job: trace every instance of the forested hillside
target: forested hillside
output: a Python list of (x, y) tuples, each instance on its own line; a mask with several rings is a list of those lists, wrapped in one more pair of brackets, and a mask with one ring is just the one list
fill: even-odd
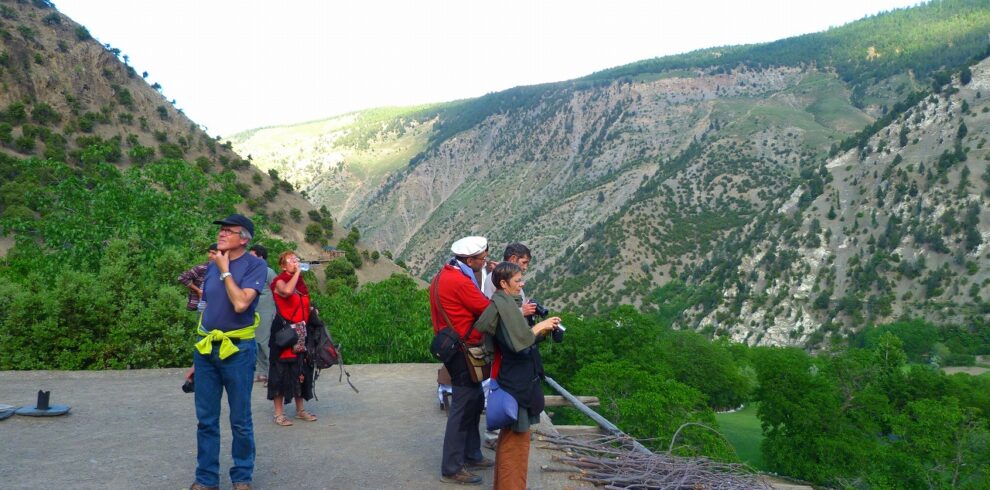
[(436, 119), (434, 106), (378, 109), (343, 115), (326, 120), (302, 123), (293, 126), (262, 128), (232, 135), (230, 140), (237, 151), (250, 156), (255, 163), (266, 170), (273, 170), (302, 190), (309, 200), (333, 210), (341, 216), (348, 216), (358, 211), (364, 204), (367, 195), (381, 185), (389, 173), (406, 166), (412, 158), (426, 147), (433, 123)]
[(797, 345), (820, 348), (871, 323), (912, 315), (943, 323), (986, 325), (989, 227), (985, 140), (987, 128), (984, 60), (990, 28), (990, 9), (983, 1), (949, 0), (881, 14), (828, 30), (760, 45), (719, 47), (607, 69), (573, 81), (517, 88), (444, 105), (371, 111), (289, 128), (267, 128), (239, 138), (236, 146), (263, 167), (291, 175), (313, 201), (340, 204), (344, 223), (356, 225), (373, 248), (389, 251), (420, 277), (430, 277), (455, 237), (469, 233), (488, 235), (497, 249), (511, 241), (524, 241), (536, 251), (531, 293), (558, 308), (579, 313), (604, 312), (619, 304), (631, 304), (646, 312), (676, 310), (675, 325), (754, 344)]
[[(0, 152), (16, 159), (46, 160), (65, 163), (82, 172), (98, 163), (109, 163), (121, 170), (148, 166), (162, 160), (181, 160), (212, 179), (226, 181), (239, 196), (237, 209), (270, 217), (272, 233), (303, 243), (303, 227), (288, 219), (292, 207), (306, 212), (312, 207), (275, 173), (263, 173), (232, 151), (230, 143), (208, 135), (205, 130), (185, 116), (175, 100), (167, 100), (162, 88), (148, 72), (137, 73), (120, 47), (98, 42), (87, 29), (61, 14), (47, 1), (0, 1), (0, 83)], [(4, 213), (26, 216), (30, 210), (39, 219), (46, 214), (19, 201), (31, 194), (31, 188), (19, 190), (9, 181), (0, 206)]]
[(332, 239), (347, 256), (329, 265), (333, 287), (350, 290), (357, 286), (355, 267), (389, 260), (357, 248), (360, 232), (339, 229), (334, 237), (334, 218), (326, 208), (316, 209), (276, 172), (263, 172), (231, 150), (231, 144), (210, 136), (163, 95), (161, 87), (131, 67), (121, 49), (96, 41), (86, 28), (61, 15), (47, 0), (0, 1), (0, 232), (0, 369), (82, 369), (187, 365), (195, 318), (183, 310), (185, 291), (175, 280), (180, 273), (205, 260), (206, 246), (215, 241), (216, 226), (209, 223), (236, 211), (252, 216), (256, 224), (256, 242), (269, 246), (274, 254), (295, 247), (304, 258), (319, 258), (323, 246)]

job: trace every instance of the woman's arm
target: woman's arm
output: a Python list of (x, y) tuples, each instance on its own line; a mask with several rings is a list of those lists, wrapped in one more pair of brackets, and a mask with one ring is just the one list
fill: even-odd
[(298, 268), (296, 271), (288, 281), (278, 280), (275, 285), (275, 293), (284, 298), (288, 297), (293, 294), (296, 288), (301, 272)]
[(499, 317), (498, 311), (494, 303), (491, 303), (482, 313), (474, 323), (474, 327), (477, 331), (493, 335), (496, 333)]
[(550, 317), (538, 323), (532, 327), (532, 331), (535, 336), (545, 335), (549, 333), (557, 327), (560, 323), (560, 317)]

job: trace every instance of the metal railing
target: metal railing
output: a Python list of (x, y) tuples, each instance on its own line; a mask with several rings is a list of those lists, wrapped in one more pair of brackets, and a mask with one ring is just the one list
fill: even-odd
[(576, 397), (570, 393), (554, 380), (548, 376), (544, 379), (555, 391), (565, 398), (568, 402), (582, 413), (590, 418), (594, 421), (603, 429), (613, 436), (630, 442), (634, 450), (646, 454), (652, 454), (652, 452), (633, 438), (623, 432), (616, 426), (586, 405)]

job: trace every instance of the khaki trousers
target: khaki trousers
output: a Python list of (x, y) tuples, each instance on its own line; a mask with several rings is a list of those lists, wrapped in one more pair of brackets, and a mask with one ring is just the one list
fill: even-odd
[(504, 428), (500, 430), (496, 452), (495, 468), (493, 486), (494, 490), (525, 490), (527, 481), (528, 461), (530, 446), (530, 431), (521, 433), (515, 432), (508, 428)]

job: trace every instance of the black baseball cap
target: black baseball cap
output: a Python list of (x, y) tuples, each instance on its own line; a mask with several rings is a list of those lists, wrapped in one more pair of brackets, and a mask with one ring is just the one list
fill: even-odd
[(248, 218), (240, 214), (235, 213), (222, 220), (213, 221), (213, 224), (233, 226), (239, 226), (247, 230), (252, 237), (254, 236), (254, 226), (252, 221)]

